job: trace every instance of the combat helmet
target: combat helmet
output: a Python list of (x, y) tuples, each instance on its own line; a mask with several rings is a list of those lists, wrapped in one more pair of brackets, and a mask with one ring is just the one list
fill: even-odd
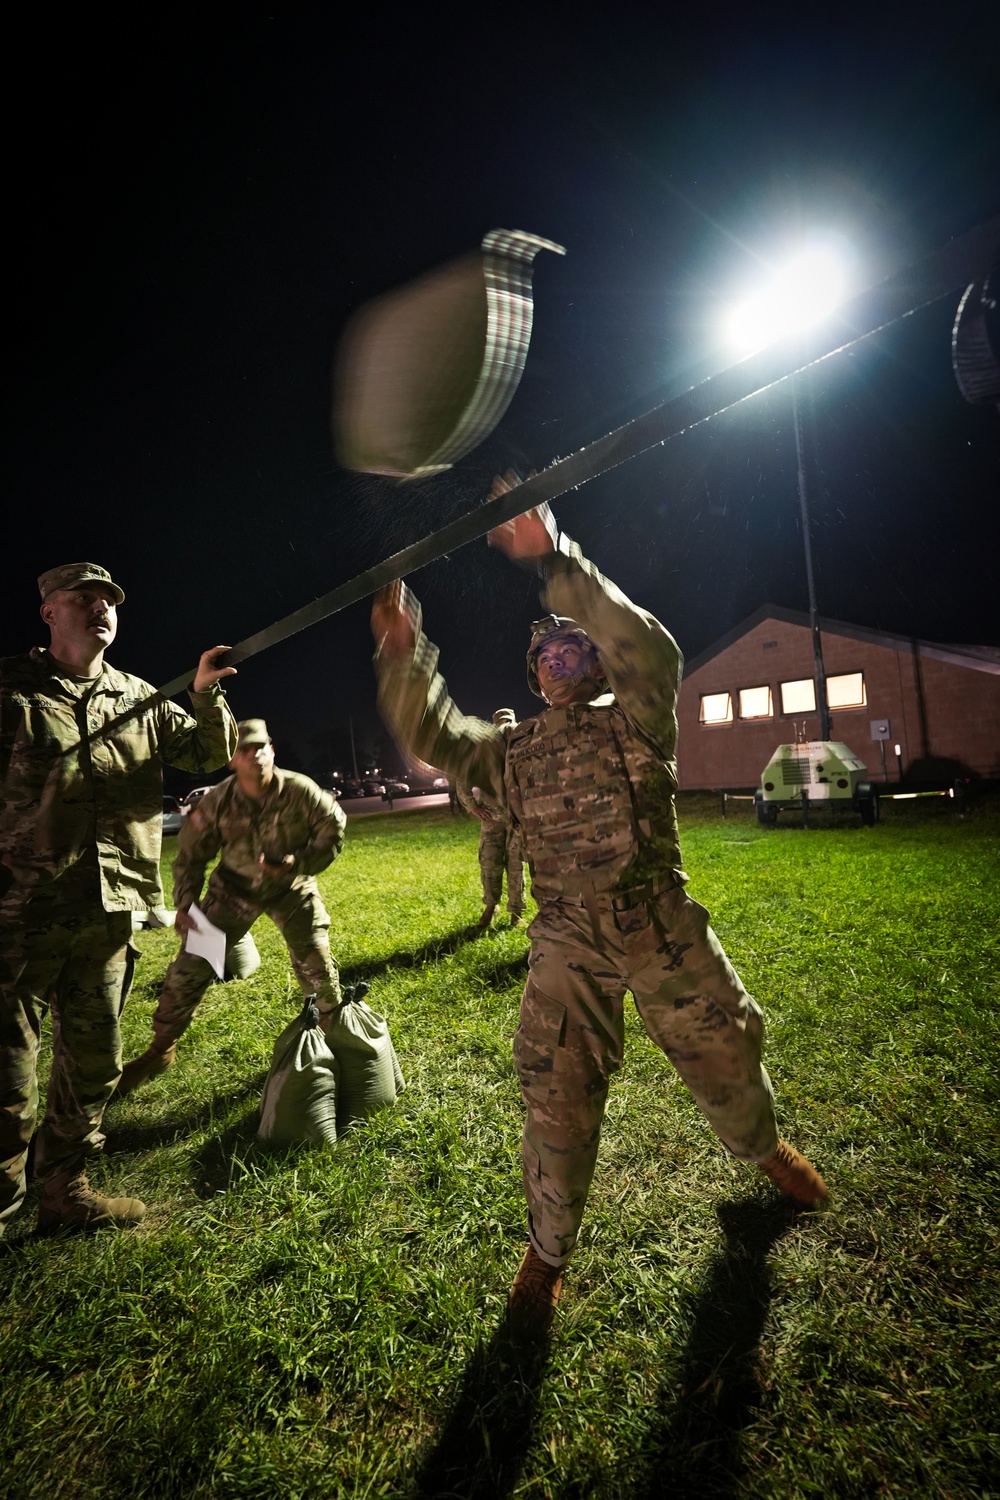
[[(534, 695), (546, 701), (540, 688), (535, 665), (538, 653), (544, 640), (555, 634), (579, 636), (596, 651), (596, 647), (584, 628), (571, 618), (549, 615), (533, 623), (531, 637), (526, 657), (528, 686)], [(598, 679), (607, 689), (607, 683), (602, 673)]]

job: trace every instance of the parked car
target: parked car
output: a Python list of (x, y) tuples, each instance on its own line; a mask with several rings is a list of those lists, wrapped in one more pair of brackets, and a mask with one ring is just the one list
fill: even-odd
[(409, 774), (405, 780), (409, 790), (409, 795), (429, 795), (447, 791), (448, 781), (446, 777), (440, 776), (432, 776), (415, 771)]
[(385, 790), (385, 786), (382, 781), (366, 780), (363, 784), (364, 789), (362, 795), (367, 796), (382, 796)]
[(406, 796), (410, 794), (410, 787), (408, 783), (390, 779), (383, 783), (384, 791), (384, 795), (395, 797)]
[(205, 796), (209, 791), (213, 790), (213, 786), (202, 786), (189, 791), (185, 796), (180, 799), (180, 808), (182, 816), (186, 817), (201, 798)]
[(175, 835), (179, 833), (184, 823), (184, 815), (178, 799), (172, 796), (163, 796), (162, 831), (164, 835)]

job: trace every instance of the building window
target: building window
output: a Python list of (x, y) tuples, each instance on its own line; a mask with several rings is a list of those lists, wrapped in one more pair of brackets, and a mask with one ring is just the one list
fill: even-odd
[(700, 695), (700, 722), (706, 724), (731, 723), (733, 719), (733, 707), (731, 694), (727, 692)]
[(773, 714), (772, 696), (770, 686), (764, 686), (743, 689), (739, 690), (739, 718), (743, 720), (771, 718)]
[(827, 692), (827, 702), (830, 709), (843, 709), (862, 708), (867, 705), (866, 688), (862, 671), (828, 677), (826, 682)]
[(808, 678), (781, 683), (780, 688), (782, 708), (782, 714), (789, 715), (814, 712), (816, 708), (815, 684), (812, 678)]

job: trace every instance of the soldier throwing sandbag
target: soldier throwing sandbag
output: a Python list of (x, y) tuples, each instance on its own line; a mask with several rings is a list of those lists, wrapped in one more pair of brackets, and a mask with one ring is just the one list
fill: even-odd
[[(623, 993), (631, 990), (647, 1033), (672, 1061), (714, 1131), (735, 1157), (757, 1164), (790, 1198), (810, 1207), (826, 1200), (826, 1185), (804, 1157), (778, 1138), (771, 1085), (761, 1064), (762, 1016), (721, 949), (704, 909), (686, 896), (674, 806), (676, 714), (681, 655), (672, 637), (654, 617), (632, 605), (557, 529), (545, 505), (494, 529), (489, 542), (541, 573), (548, 616), (534, 627), (528, 653), (528, 684), (549, 706), (508, 733), (459, 713), (436, 669), (437, 651), (422, 633), (417, 603), (400, 582), (381, 592), (372, 611), (382, 710), (398, 737), (415, 754), (500, 800), (520, 827), (539, 911), (529, 928), (532, 952), (513, 1049), (526, 1111), (523, 1162), (530, 1243), (510, 1291), (508, 1315), (519, 1332), (545, 1332), (552, 1322), (566, 1266), (575, 1248), (595, 1164), (611, 1073), (623, 1063)], [(511, 474), (494, 482), (493, 499), (520, 481)]]
[[(175, 927), (184, 936), (194, 924), (188, 909), (196, 901), (209, 921), (226, 934), (229, 949), (248, 932), (259, 915), (266, 912), (283, 934), (302, 993), (315, 996), (322, 1019), (341, 1005), (338, 971), (329, 949), (329, 920), (314, 877), (326, 868), (343, 848), (346, 819), (336, 800), (305, 776), (278, 768), (265, 721), (251, 718), (240, 723), (237, 747), (230, 764), (235, 774), (206, 794), (193, 809), (180, 833), (174, 871)], [(169, 968), (153, 1020), (154, 1040), (146, 1052), (125, 1066), (117, 1094), (127, 1094), (173, 1065), (178, 1039), (185, 1031), (214, 974), (207, 960), (182, 949)], [(206, 867), (216, 854), (220, 855), (203, 902), (201, 896)]]

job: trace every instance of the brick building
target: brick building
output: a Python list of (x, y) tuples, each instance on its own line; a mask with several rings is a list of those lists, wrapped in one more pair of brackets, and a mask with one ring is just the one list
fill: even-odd
[[(908, 785), (959, 775), (1000, 779), (1000, 648), (934, 644), (821, 617), (823, 661), (827, 679), (831, 739), (844, 742), (867, 766), (872, 782), (906, 780)], [(778, 744), (820, 738), (811, 632), (807, 614), (765, 604), (744, 622), (687, 663), (679, 698), (679, 784), (682, 789), (753, 788)]]

